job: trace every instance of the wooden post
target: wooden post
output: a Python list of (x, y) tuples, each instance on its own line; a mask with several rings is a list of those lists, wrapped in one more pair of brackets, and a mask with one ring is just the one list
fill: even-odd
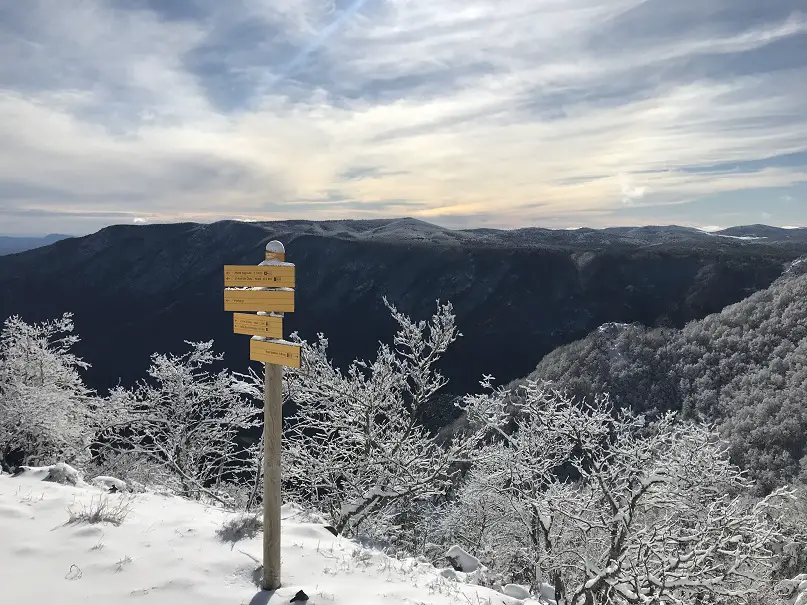
[(263, 576), (261, 584), (264, 590), (275, 590), (281, 586), (281, 450), (282, 428), (282, 383), (284, 366), (299, 368), (301, 363), (301, 344), (282, 340), (283, 313), (294, 311), (295, 265), (285, 262), (285, 249), (280, 241), (271, 241), (266, 246), (265, 260), (257, 266), (224, 265), (224, 308), (228, 311), (256, 311), (258, 315), (236, 313), (233, 317), (234, 333), (250, 335), (250, 360), (263, 362), (265, 366), (264, 393), (264, 448), (263, 469), (264, 473), (263, 514)]
[[(265, 362), (264, 425), (264, 460), (263, 563), (263, 571), (262, 586), (263, 590), (276, 590), (281, 584), (281, 472), (282, 406), (282, 388), (283, 366)], [(266, 255), (269, 260), (273, 254), (279, 260), (283, 260), (285, 250), (281, 242), (273, 241), (266, 244)]]
[(282, 425), (282, 388), (283, 366), (274, 364), (265, 363), (264, 432), (264, 499), (263, 524), (264, 528), (263, 539), (263, 590), (276, 590), (281, 584), (281, 521), (280, 517), (281, 501), (281, 447)]

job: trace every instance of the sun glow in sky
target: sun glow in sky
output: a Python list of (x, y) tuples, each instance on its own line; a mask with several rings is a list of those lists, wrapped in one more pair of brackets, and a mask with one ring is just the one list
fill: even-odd
[(88, 232), (109, 224), (183, 220), (414, 217), (450, 227), (587, 226), (676, 223), (696, 226), (765, 223), (776, 225), (807, 225), (807, 9), (802, 0), (189, 0), (0, 0), (0, 233)]

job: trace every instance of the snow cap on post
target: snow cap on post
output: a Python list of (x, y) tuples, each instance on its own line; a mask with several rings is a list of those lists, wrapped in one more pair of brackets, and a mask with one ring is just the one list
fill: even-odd
[(266, 260), (275, 260), (283, 262), (285, 261), (285, 247), (281, 242), (277, 240), (273, 240), (266, 244)]

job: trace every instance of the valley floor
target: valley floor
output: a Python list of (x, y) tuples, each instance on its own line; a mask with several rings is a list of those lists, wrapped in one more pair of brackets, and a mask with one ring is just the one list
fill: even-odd
[[(128, 495), (91, 487), (76, 487), (43, 481), (40, 473), (27, 473), (17, 477), (0, 474), (0, 603), (11, 605), (58, 603), (62, 605), (120, 605), (261, 605), (287, 603), (301, 589), (309, 596), (308, 605), (393, 605), (414, 604), (517, 605), (539, 601), (520, 601), (485, 588), (449, 580), (431, 565), (413, 560), (399, 561), (331, 534), (320, 525), (302, 521), (298, 509), (285, 506), (282, 536), (283, 587), (273, 594), (261, 592), (255, 585), (261, 553), (261, 534), (235, 543), (223, 542), (215, 532), (234, 513), (171, 496), (149, 493)], [(128, 513), (120, 526), (109, 524), (68, 523), (71, 508), (86, 506), (105, 497), (111, 506), (128, 505)]]

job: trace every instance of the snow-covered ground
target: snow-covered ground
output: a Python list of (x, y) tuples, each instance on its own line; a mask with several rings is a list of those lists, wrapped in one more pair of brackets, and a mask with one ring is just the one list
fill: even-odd
[[(63, 485), (42, 480), (46, 472), (28, 472), (20, 476), (0, 475), (0, 603), (12, 605), (30, 605), (57, 602), (61, 605), (113, 605), (129, 603), (141, 605), (247, 605), (288, 603), (300, 589), (309, 596), (308, 605), (434, 604), (497, 605), (539, 604), (535, 599), (518, 600), (492, 590), (456, 581), (453, 570), (441, 570), (415, 560), (399, 561), (329, 533), (322, 525), (305, 522), (297, 509), (285, 506), (282, 533), (282, 587), (274, 593), (262, 593), (257, 585), (262, 535), (233, 543), (220, 540), (216, 532), (233, 513), (172, 496), (150, 493), (135, 494), (107, 493), (103, 487)], [(125, 506), (128, 510), (121, 525), (69, 523), (70, 511), (87, 507), (105, 497), (110, 507)]]

